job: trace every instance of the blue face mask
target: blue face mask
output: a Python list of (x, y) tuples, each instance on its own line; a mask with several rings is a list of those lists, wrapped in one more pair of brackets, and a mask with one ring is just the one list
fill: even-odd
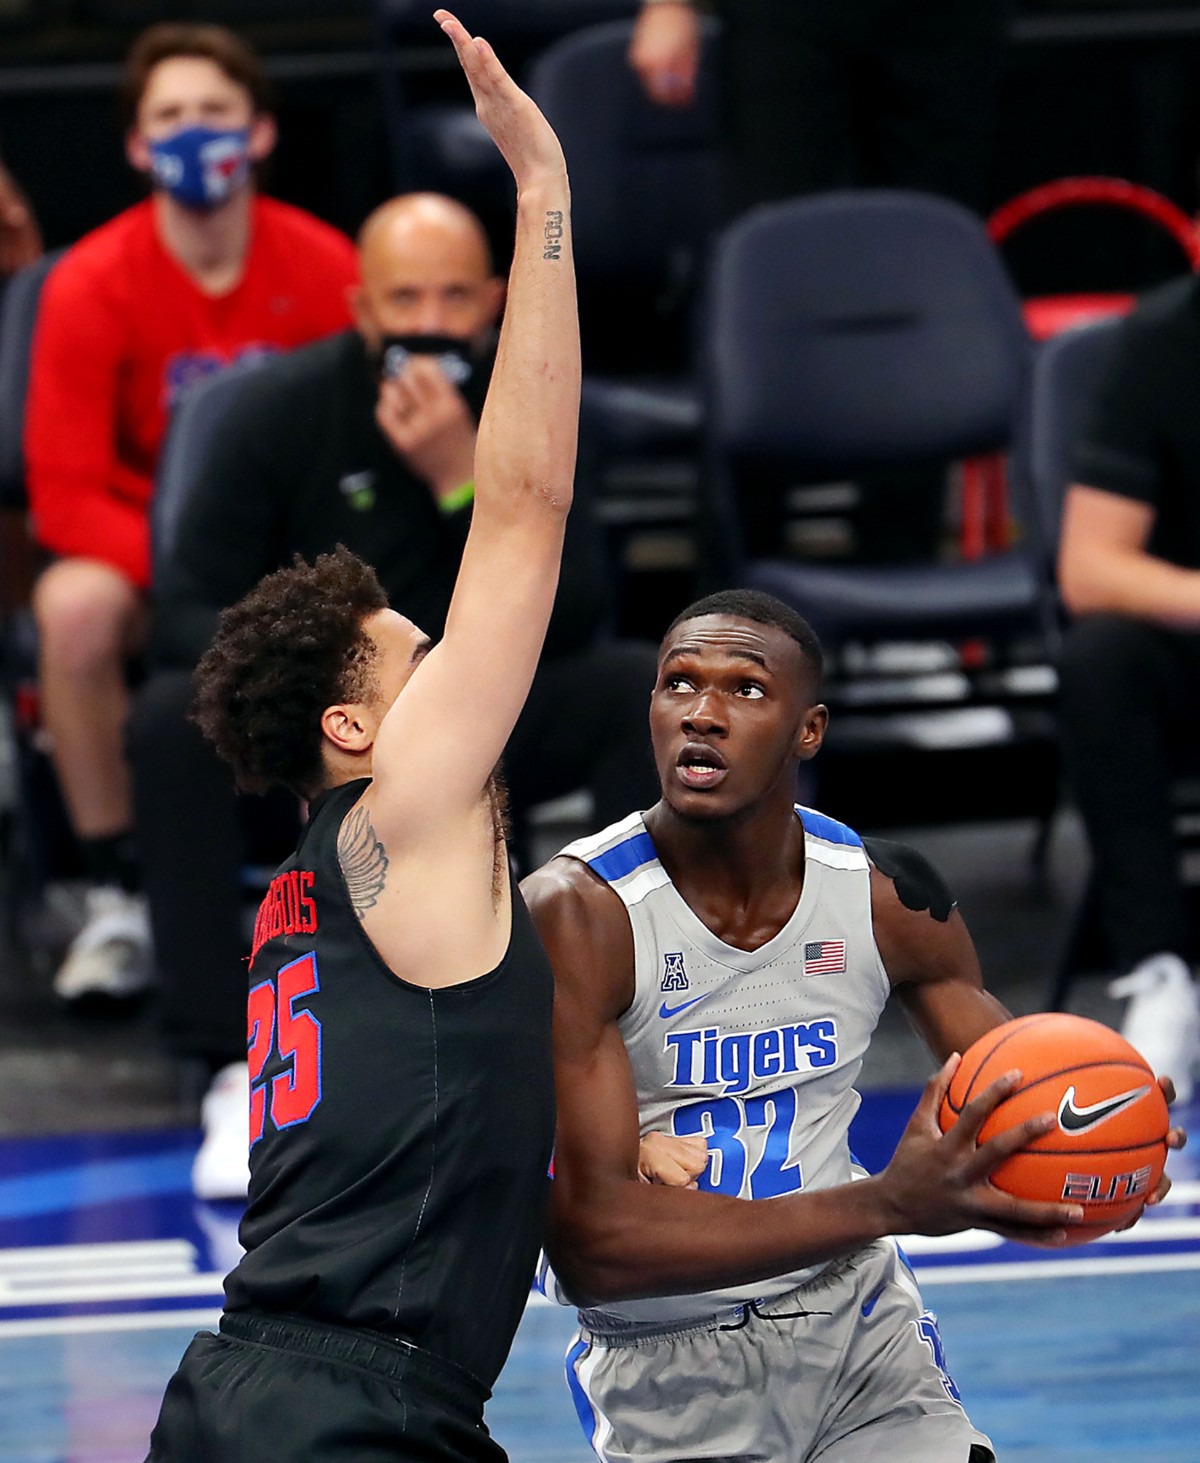
[(153, 176), (156, 186), (185, 206), (202, 210), (214, 208), (225, 201), (246, 182), (250, 171), (248, 129), (215, 129), (199, 125), (182, 129), (166, 139), (150, 143)]

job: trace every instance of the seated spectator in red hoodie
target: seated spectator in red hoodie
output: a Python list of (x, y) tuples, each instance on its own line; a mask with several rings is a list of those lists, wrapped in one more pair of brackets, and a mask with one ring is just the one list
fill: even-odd
[(54, 979), (61, 999), (130, 996), (148, 985), (152, 972), (148, 920), (137, 889), (129, 779), (122, 743), (128, 707), (127, 670), (146, 638), (149, 567), (148, 511), (156, 463), (170, 408), (189, 384), (239, 358), (296, 347), (345, 326), (356, 266), (352, 244), (341, 233), (301, 211), (258, 194), (254, 171), (272, 152), (277, 137), (262, 62), (235, 34), (217, 26), (162, 23), (135, 40), (126, 67), (127, 158), (153, 184), (152, 196), (85, 237), (60, 261), (47, 281), (34, 342), (25, 449), (34, 536), (51, 559), (34, 589), (43, 716), (70, 821), (82, 845), (90, 878), (87, 921)]

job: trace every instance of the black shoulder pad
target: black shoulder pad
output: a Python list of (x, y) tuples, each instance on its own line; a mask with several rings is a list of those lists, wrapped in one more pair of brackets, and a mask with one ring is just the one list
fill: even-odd
[(936, 921), (946, 922), (957, 903), (940, 873), (921, 853), (906, 844), (865, 836), (863, 846), (872, 863), (884, 874), (893, 880), (899, 898), (906, 907), (918, 912), (927, 910)]

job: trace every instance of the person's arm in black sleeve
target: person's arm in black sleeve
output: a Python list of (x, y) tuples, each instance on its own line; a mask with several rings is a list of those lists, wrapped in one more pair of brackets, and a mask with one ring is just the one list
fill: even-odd
[(1160, 321), (1146, 320), (1136, 314), (1119, 324), (1107, 367), (1072, 453), (1072, 482), (1155, 505), (1159, 483), (1163, 401), (1162, 376), (1175, 353)]
[(1191, 316), (1194, 300), (1176, 287), (1157, 295), (1121, 326), (1108, 373), (1075, 454), (1075, 480), (1065, 497), (1057, 576), (1063, 602), (1073, 615), (1117, 614), (1192, 632), (1200, 627), (1200, 572), (1150, 550), (1168, 472), (1170, 444), (1179, 427), (1171, 413), (1191, 413), (1190, 397), (1200, 370), (1200, 344)]
[(220, 611), (240, 599), (266, 573), (279, 565), (288, 500), (303, 472), (305, 410), (289, 387), (290, 378), (273, 363), (251, 378), (211, 439), (179, 519), (169, 551), (153, 565), (154, 626), (151, 655), (157, 668), (193, 667), (210, 642)]

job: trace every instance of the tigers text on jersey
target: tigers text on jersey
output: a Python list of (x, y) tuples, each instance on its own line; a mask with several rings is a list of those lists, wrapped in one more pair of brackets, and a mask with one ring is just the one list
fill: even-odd
[[(641, 815), (636, 813), (599, 834), (570, 844), (562, 854), (582, 860), (618, 894), (628, 911), (634, 939), (635, 994), (619, 1024), (636, 1082), (641, 1131), (707, 1136), (711, 1159), (699, 1186), (751, 1200), (845, 1183), (854, 1176), (847, 1131), (860, 1102), (853, 1085), (891, 987), (873, 936), (869, 861), (856, 832), (809, 808), (796, 807), (806, 835), (802, 897), (778, 935), (751, 953), (717, 939), (683, 900), (660, 862)], [(706, 1317), (738, 1301), (784, 1294), (824, 1267), (818, 1266), (743, 1286), (712, 1292), (606, 1305), (603, 1314), (636, 1322)]]

